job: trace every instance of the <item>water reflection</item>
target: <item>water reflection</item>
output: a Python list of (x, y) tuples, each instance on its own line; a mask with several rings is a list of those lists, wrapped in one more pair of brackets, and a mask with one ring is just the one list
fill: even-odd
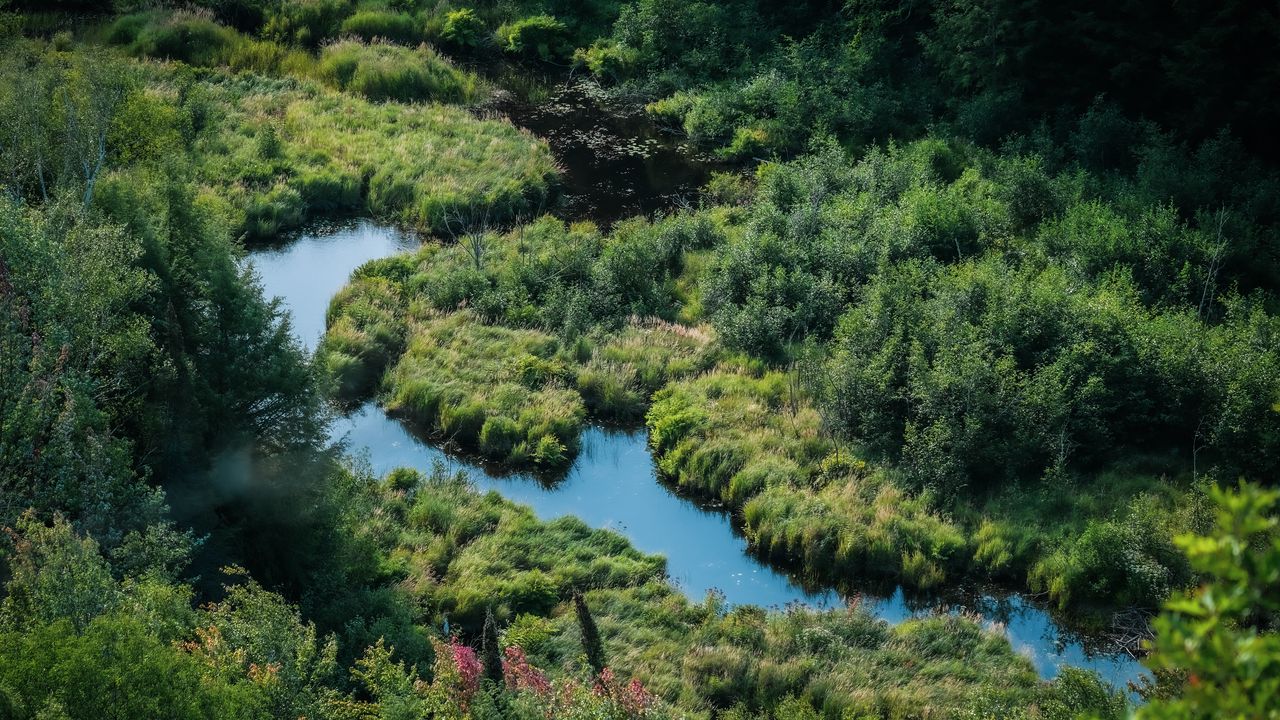
[(265, 297), (279, 297), (292, 315), (293, 330), (306, 347), (313, 349), (325, 331), (325, 317), (330, 299), (344, 286), (353, 270), (369, 260), (386, 257), (418, 246), (419, 242), (414, 234), (366, 220), (315, 226), (284, 238), (277, 244), (255, 247), (249, 254), (249, 259), (260, 273)]
[(531, 506), (542, 520), (574, 514), (592, 527), (612, 529), (627, 537), (639, 550), (666, 556), (669, 577), (688, 595), (696, 599), (713, 589), (722, 591), (730, 603), (780, 607), (795, 601), (826, 608), (840, 604), (840, 597), (832, 591), (809, 593), (784, 575), (749, 556), (745, 540), (733, 531), (728, 514), (702, 509), (675, 496), (658, 483), (645, 432), (589, 427), (583, 435), (581, 452), (565, 479), (551, 484), (529, 474), (497, 475), (484, 467), (452, 455), (415, 437), (405, 425), (392, 419), (371, 402), (338, 422), (332, 430), (336, 438), (345, 438), (352, 451), (366, 449), (374, 472), (380, 475), (396, 467), (406, 466), (428, 471), (438, 461), (451, 470), (465, 470), (479, 490), (495, 490), (511, 500)]

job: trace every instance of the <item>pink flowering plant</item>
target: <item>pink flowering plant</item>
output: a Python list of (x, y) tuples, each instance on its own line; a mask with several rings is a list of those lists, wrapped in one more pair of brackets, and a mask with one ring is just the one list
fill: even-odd
[(435, 642), (436, 657), (433, 686), (443, 690), (455, 705), (465, 710), (480, 687), (480, 680), (482, 673), (482, 666), (473, 649), (460, 643), (456, 638), (452, 638), (447, 642)]

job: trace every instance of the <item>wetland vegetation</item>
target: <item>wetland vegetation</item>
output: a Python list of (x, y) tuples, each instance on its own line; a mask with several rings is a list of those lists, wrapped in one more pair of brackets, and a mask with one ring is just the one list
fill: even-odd
[[(1105, 717), (1273, 717), (1280, 665), (1276, 474), (1280, 471), (1280, 342), (1275, 63), (1276, 23), (1242, 3), (1181, 3), (1152, 25), (1155, 3), (1095, 4), (1078, 13), (1051, 3), (698, 1), (206, 0), (189, 4), (10, 1), (0, 15), (0, 717), (624, 718)], [(552, 481), (573, 463), (589, 423), (644, 424), (661, 479), (680, 494), (727, 509), (757, 556), (848, 597), (847, 607), (765, 609), (682, 594), (663, 559), (573, 517), (545, 518), (442, 467), (381, 473), (327, 432), (335, 417), (372, 398), (447, 448)], [(1083, 631), (1141, 641), (1151, 675), (1130, 689), (1070, 667), (1044, 679), (998, 627), (964, 612), (925, 613), (891, 625), (857, 600), (859, 591), (898, 586), (926, 599), (975, 585), (1036, 594)], [(280, 301), (266, 297), (245, 249), (317, 220), (368, 215), (422, 233), (421, 247), (360, 265), (328, 306), (323, 339), (298, 337)], [(629, 118), (555, 136), (546, 123), (603, 107)], [(503, 87), (556, 84), (571, 73), (592, 102)], [(650, 122), (682, 137), (619, 137)], [(651, 151), (682, 160), (669, 166), (643, 162)]]

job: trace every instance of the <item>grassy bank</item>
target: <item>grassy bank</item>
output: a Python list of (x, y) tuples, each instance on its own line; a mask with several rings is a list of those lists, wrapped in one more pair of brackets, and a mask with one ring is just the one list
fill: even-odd
[(1006, 640), (968, 617), (935, 616), (891, 626), (858, 607), (822, 612), (799, 609), (773, 614), (749, 607), (730, 610), (714, 595), (701, 602), (690, 602), (664, 580), (662, 559), (639, 554), (615, 533), (589, 529), (572, 517), (546, 523), (494, 493), (479, 495), (461, 477), (396, 471), (381, 485), (375, 521), (364, 529), (388, 549), (389, 567), (437, 626), (447, 618), (464, 636), (480, 634), (488, 611), (498, 619), (505, 643), (517, 645), (539, 668), (581, 668), (583, 639), (570, 595), (582, 591), (601, 635), (606, 661), (616, 672), (637, 677), (658, 697), (696, 716), (711, 710), (739, 718), (762, 712), (795, 713), (810, 705), (819, 713), (777, 717), (967, 717), (986, 714), (1023, 717), (1062, 717), (1091, 705), (1101, 713), (1114, 712), (1123, 702), (1109, 697), (1085, 674), (1069, 671), (1052, 684), (1038, 681), (1029, 661), (1013, 652)]
[(478, 119), (461, 107), (433, 104), (374, 103), (348, 94), (326, 90), (308, 81), (278, 79), (214, 70), (191, 76), (172, 67), (151, 65), (147, 69), (157, 93), (186, 102), (197, 117), (193, 153), (199, 179), (225, 200), (234, 223), (250, 238), (265, 238), (319, 216), (361, 212), (419, 228), (443, 231), (486, 219), (499, 222), (534, 212), (550, 200), (556, 169), (546, 144), (502, 121)]
[[(678, 315), (678, 260), (660, 260), (664, 273), (638, 275), (654, 258), (680, 257), (683, 244), (699, 244), (698, 235), (713, 232), (702, 220), (678, 217), (657, 225), (633, 223), (608, 238), (589, 224), (568, 226), (549, 217), (507, 233), (473, 232), (452, 243), (429, 243), (416, 253), (372, 262), (357, 270), (352, 283), (333, 299), (328, 316), (329, 329), (318, 355), (341, 399), (349, 402), (380, 389), (389, 409), (412, 418), (458, 445), (499, 461), (559, 470), (574, 457), (584, 420), (635, 421), (641, 418), (652, 393), (670, 380), (705, 370), (716, 354), (711, 332), (661, 319)], [(559, 334), (546, 331), (548, 323), (561, 327)]]
[[(1171, 538), (1204, 528), (1207, 478), (1270, 468), (1274, 387), (1266, 379), (1277, 362), (1266, 293), (1209, 292), (1264, 281), (1233, 244), (1213, 259), (1216, 226), (1179, 222), (1175, 210), (1156, 201), (1151, 177), (1114, 181), (1109, 202), (1077, 171), (1050, 172), (1033, 160), (989, 153), (967, 143), (935, 139), (871, 152), (855, 161), (833, 146), (792, 163), (762, 165), (752, 182), (737, 182), (746, 202), (619, 224), (610, 234), (546, 219), (508, 233), (473, 233), (358, 272), (352, 293), (372, 274), (395, 289), (402, 318), (453, 313), (459, 331), (475, 336), (535, 334), (543, 345), (532, 387), (551, 381), (570, 405), (554, 405), (566, 418), (647, 419), (660, 469), (686, 493), (725, 503), (739, 514), (754, 549), (825, 582), (848, 578), (938, 591), (974, 579), (1045, 593), (1058, 606), (1106, 625), (1110, 609), (1150, 608), (1193, 579)], [(485, 379), (449, 401), (473, 417), (462, 437), (476, 437), (489, 416), (512, 415), (487, 389), (518, 370), (475, 354), (474, 366), (492, 365)], [(356, 346), (331, 360), (394, 398), (411, 372), (384, 374), (386, 351)], [(437, 367), (423, 357), (420, 377), (470, 364), (462, 356)], [(526, 444), (534, 416), (501, 425)], [(340, 329), (361, 323), (362, 311), (337, 311), (330, 320)], [(1263, 228), (1240, 220), (1241, 245), (1259, 242)], [(1156, 238), (1165, 251), (1143, 256), (1138, 237)], [(1181, 438), (1196, 438), (1194, 469)], [(1137, 421), (1134, 408), (1160, 408)]]

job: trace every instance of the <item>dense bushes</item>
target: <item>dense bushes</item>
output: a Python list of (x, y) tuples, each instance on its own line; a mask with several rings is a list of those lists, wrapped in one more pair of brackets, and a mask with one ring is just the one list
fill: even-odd
[(481, 44), (485, 40), (486, 29), (483, 21), (476, 15), (475, 11), (469, 8), (461, 8), (447, 13), (442, 24), (440, 36), (443, 41), (456, 47), (465, 48), (473, 48)]

